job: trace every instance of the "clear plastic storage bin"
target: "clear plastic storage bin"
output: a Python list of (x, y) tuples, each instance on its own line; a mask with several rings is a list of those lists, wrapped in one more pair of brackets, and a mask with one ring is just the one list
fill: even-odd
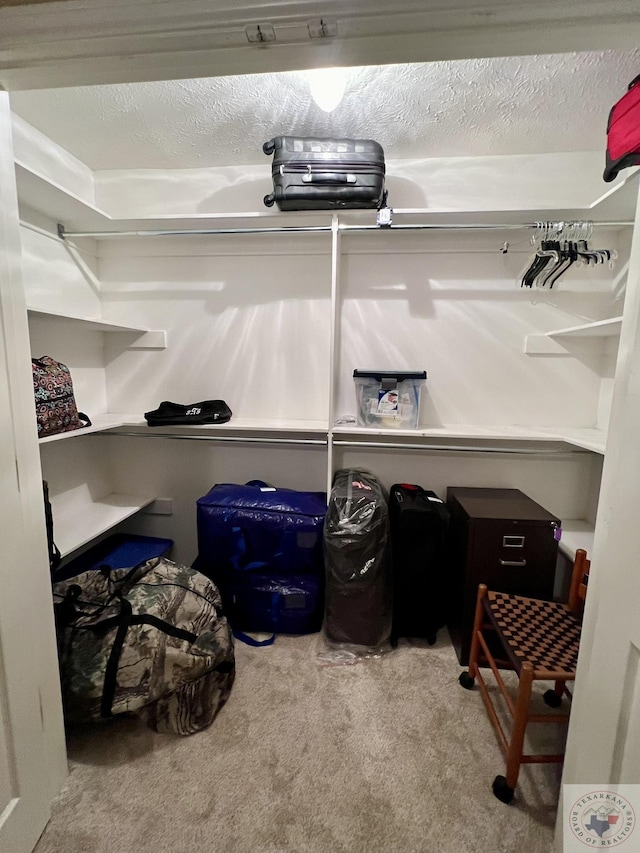
[(354, 370), (353, 376), (355, 384), (358, 426), (401, 429), (415, 429), (418, 425), (421, 389), (427, 377), (426, 371), (372, 371)]

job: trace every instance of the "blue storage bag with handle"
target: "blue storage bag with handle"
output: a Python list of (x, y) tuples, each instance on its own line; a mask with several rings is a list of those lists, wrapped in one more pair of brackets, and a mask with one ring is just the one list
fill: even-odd
[(326, 493), (308, 492), (273, 487), (262, 481), (253, 480), (245, 484), (218, 484), (197, 501), (198, 557), (193, 567), (211, 578), (220, 590), (226, 612), (237, 636), (245, 640), (244, 632), (259, 632), (301, 634), (317, 631), (321, 628), (324, 600), (323, 524), (326, 511)]

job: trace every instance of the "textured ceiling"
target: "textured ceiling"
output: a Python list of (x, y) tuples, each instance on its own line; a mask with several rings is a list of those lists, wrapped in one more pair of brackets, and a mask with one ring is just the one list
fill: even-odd
[(307, 72), (295, 72), (11, 93), (13, 110), (94, 169), (145, 168), (184, 168), (255, 163), (262, 160), (261, 143), (277, 134), (374, 138), (384, 146), (387, 160), (404, 158), (603, 150), (608, 111), (640, 70), (640, 50), (454, 61), (348, 69), (346, 94), (334, 113), (323, 113), (310, 98)]

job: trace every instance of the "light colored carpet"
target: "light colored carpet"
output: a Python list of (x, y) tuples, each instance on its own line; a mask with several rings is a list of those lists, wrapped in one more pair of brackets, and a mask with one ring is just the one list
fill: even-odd
[(522, 768), (515, 802), (508, 806), (494, 799), (490, 785), (496, 773), (505, 773), (502, 756), (477, 690), (465, 692), (456, 681), (461, 669), (444, 631), (435, 646), (405, 642), (386, 657), (349, 666), (321, 666), (316, 657), (320, 636), (278, 637), (273, 647), (255, 649), (236, 643), (237, 678), (229, 701), (209, 730), (188, 738), (157, 735), (128, 719), (69, 732), (70, 774), (67, 787), (55, 803), (52, 818), (36, 849), (37, 853), (311, 853), (511, 853), (550, 853), (559, 788), (560, 767), (539, 765)]

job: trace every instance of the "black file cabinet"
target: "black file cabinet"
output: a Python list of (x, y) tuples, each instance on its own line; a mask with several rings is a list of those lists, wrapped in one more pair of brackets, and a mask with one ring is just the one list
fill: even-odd
[(448, 552), (451, 583), (448, 625), (454, 646), (461, 664), (468, 664), (478, 585), (483, 582), (491, 589), (535, 598), (552, 599), (558, 547), (557, 531), (560, 526), (560, 520), (517, 489), (461, 487), (448, 487), (447, 504), (450, 514), (450, 531)]

